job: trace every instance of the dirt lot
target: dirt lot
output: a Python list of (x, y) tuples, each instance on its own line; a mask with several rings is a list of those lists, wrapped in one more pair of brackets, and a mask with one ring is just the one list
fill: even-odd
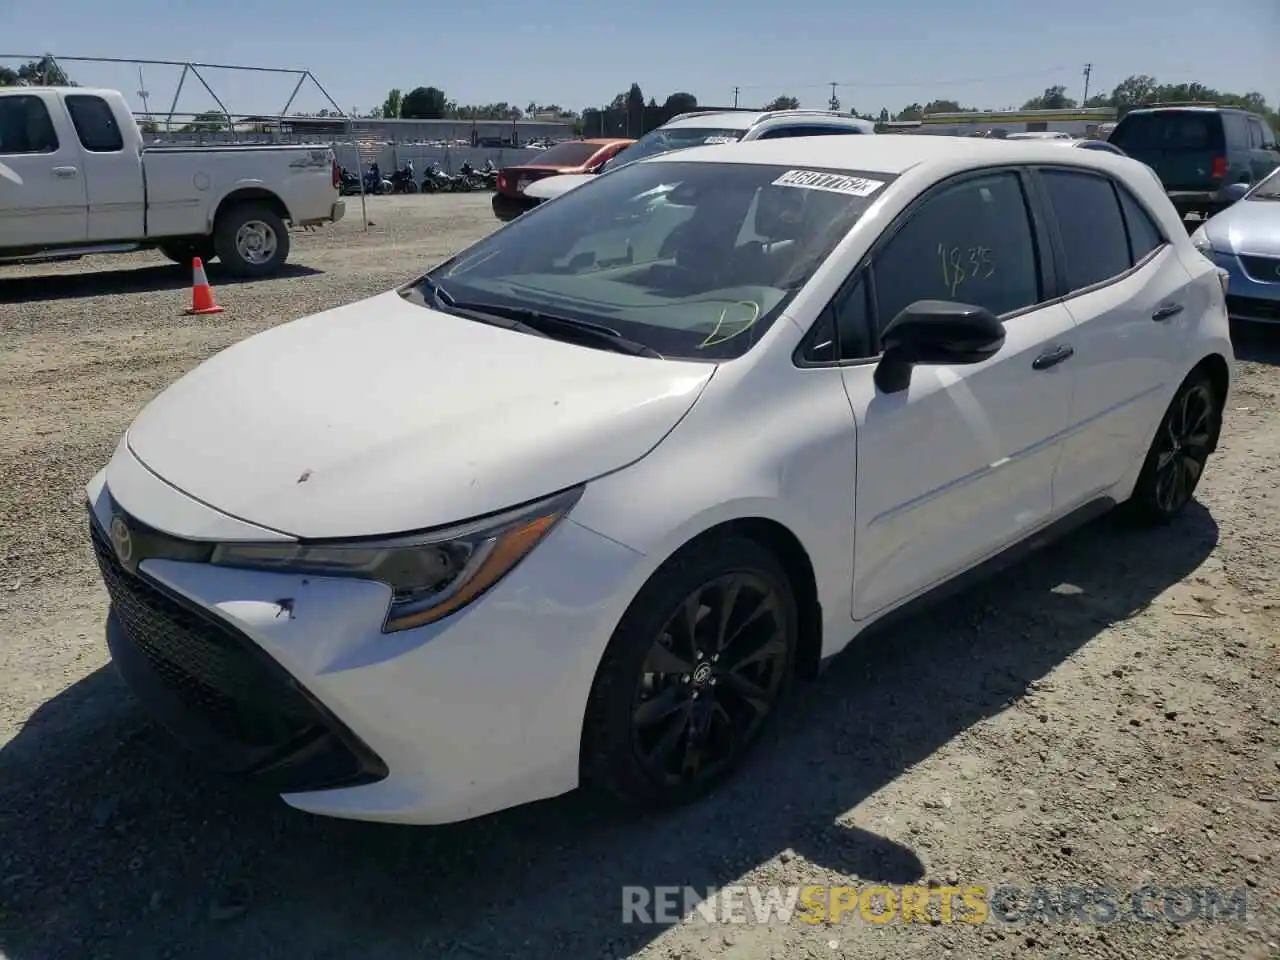
[[(807, 691), (742, 778), (704, 804), (658, 818), (622, 818), (589, 808), (574, 796), (447, 829), (388, 828), (310, 818), (248, 788), (207, 775), (150, 724), (108, 668), (101, 633), (106, 600), (94, 573), (82, 515), (81, 489), (147, 398), (213, 352), (259, 329), (384, 290), (492, 228), (485, 197), (373, 198), (369, 234), (353, 220), (297, 240), (290, 275), (270, 282), (214, 285), (227, 313), (208, 319), (185, 318), (188, 276), (151, 255), (0, 271), (0, 918), (0, 956), (23, 960), (69, 957), (333, 958), (468, 957), (975, 957), (1280, 957), (1280, 696), (1280, 497), (1280, 375), (1275, 334), (1244, 338), (1225, 439), (1188, 517), (1163, 532), (1119, 532), (1103, 521), (967, 596), (850, 652)], [(1249, 893), (1249, 918), (1207, 922), (873, 924), (852, 913), (839, 925), (710, 926), (698, 918), (675, 927), (620, 924), (623, 885), (906, 884), (923, 879), (934, 884), (1113, 887), (1123, 896), (1143, 884)]]

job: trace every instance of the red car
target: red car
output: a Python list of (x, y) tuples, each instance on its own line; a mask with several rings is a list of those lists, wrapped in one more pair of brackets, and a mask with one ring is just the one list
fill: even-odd
[(523, 196), (525, 187), (535, 180), (562, 174), (595, 174), (610, 158), (636, 141), (622, 138), (597, 138), (561, 142), (525, 163), (502, 168), (498, 173), (492, 205), (494, 213), (500, 220), (509, 221), (537, 205), (541, 201)]

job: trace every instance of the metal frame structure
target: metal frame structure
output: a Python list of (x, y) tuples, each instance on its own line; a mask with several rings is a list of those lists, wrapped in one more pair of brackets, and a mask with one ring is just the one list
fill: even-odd
[[(152, 66), (181, 67), (182, 71), (168, 112), (164, 115), (166, 132), (171, 132), (174, 117), (191, 118), (193, 126), (198, 124), (201, 114), (180, 113), (176, 109), (188, 75), (193, 76), (216, 103), (227, 123), (229, 132), (234, 135), (236, 127), (235, 116), (263, 116), (259, 114), (233, 115), (200, 71), (204, 70), (229, 70), (290, 76), (298, 78), (291, 94), (279, 113), (273, 117), (279, 131), (281, 123), (291, 120), (313, 119), (288, 113), (307, 80), (311, 82), (336, 112), (337, 117), (345, 121), (349, 141), (359, 157), (359, 144), (356, 137), (352, 117), (342, 109), (310, 70), (181, 61), (103, 57), (58, 56), (48, 53), (34, 55), (0, 53), (0, 62), (11, 60), (27, 62), (47, 63), (60, 69), (63, 63), (90, 63), (127, 65), (139, 67)], [(358, 170), (357, 175), (360, 182), (362, 219), (365, 232), (369, 230), (363, 172)], [(145, 115), (149, 121), (154, 116), (146, 111)]]

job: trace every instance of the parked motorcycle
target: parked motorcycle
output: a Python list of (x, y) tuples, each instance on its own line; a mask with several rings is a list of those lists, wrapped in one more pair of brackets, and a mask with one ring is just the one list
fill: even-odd
[(418, 193), (418, 187), (411, 169), (406, 168), (394, 172), (390, 175), (389, 180), (391, 185), (390, 192), (397, 194)]
[(490, 161), (486, 161), (485, 167), (477, 171), (468, 160), (460, 167), (458, 177), (468, 180), (468, 190), (492, 190), (496, 189), (497, 172)]
[(361, 186), (359, 178), (345, 167), (340, 167), (340, 195), (347, 196), (358, 195), (361, 191)]
[(392, 192), (392, 185), (391, 181), (371, 171), (367, 171), (364, 176), (364, 192), (367, 194), (383, 194)]
[(427, 192), (469, 192), (475, 188), (474, 179), (461, 173), (451, 176), (444, 171), (439, 163), (435, 163), (428, 170), (422, 182), (422, 191)]

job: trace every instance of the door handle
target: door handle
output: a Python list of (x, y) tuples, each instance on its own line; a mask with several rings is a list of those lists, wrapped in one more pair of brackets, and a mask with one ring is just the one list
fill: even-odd
[(1158, 308), (1152, 313), (1151, 318), (1153, 321), (1162, 322), (1172, 318), (1183, 311), (1184, 308), (1182, 304), (1173, 303), (1163, 305)]
[(59, 166), (52, 168), (53, 175), (60, 178), (74, 178), (78, 176), (78, 168), (74, 166)]
[(1060, 364), (1074, 355), (1074, 349), (1068, 345), (1058, 345), (1039, 355), (1033, 362), (1033, 370), (1045, 370)]

